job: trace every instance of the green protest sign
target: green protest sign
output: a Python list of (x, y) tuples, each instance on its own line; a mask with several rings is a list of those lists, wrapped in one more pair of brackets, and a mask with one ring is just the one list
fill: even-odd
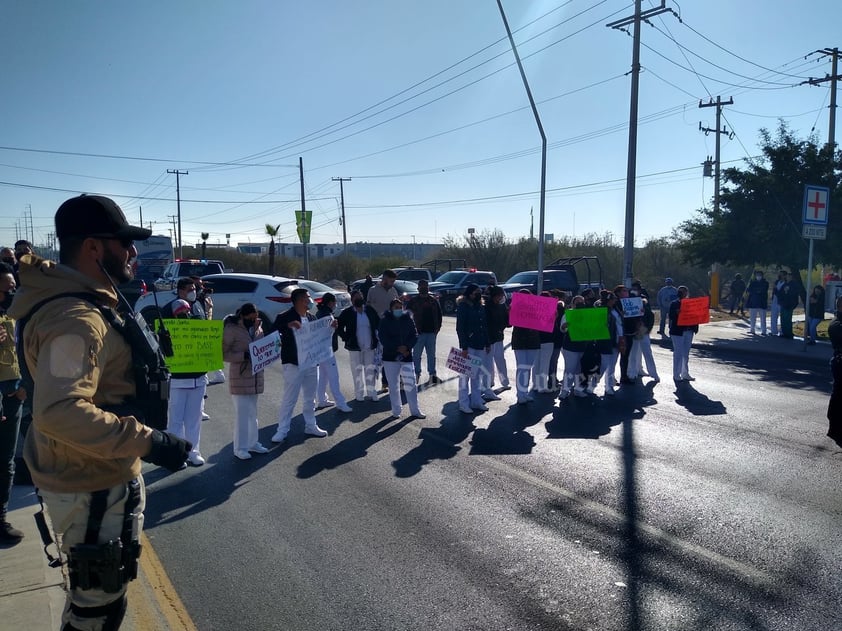
[(568, 327), (568, 331), (571, 341), (583, 341), (602, 340), (610, 338), (608, 327), (608, 311), (606, 307), (599, 307), (597, 308), (581, 308), (566, 310), (565, 316)]
[(222, 321), (195, 319), (164, 319), (165, 328), (170, 332), (174, 353), (172, 357), (165, 358), (165, 363), (172, 373), (200, 373), (223, 368), (222, 345), (222, 337), (223, 325)]

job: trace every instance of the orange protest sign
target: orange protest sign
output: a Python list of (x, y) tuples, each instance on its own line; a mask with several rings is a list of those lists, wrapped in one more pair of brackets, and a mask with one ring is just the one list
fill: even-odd
[(677, 324), (680, 326), (691, 326), (710, 322), (709, 306), (710, 302), (709, 297), (704, 296), (696, 298), (685, 298), (681, 300)]

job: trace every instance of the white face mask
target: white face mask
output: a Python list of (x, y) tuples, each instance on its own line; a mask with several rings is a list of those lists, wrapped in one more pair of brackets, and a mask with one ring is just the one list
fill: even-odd
[(392, 312), (395, 318), (401, 318), (404, 312), (402, 309), (393, 309)]
[(186, 300), (189, 302), (195, 302), (197, 295), (196, 291), (189, 291), (186, 296)]

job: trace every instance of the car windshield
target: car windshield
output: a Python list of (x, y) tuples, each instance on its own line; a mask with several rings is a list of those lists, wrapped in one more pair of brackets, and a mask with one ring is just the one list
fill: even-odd
[(466, 276), (468, 272), (462, 271), (450, 271), (443, 274), (436, 279), (436, 282), (447, 283), (452, 284), (456, 284), (460, 281)]
[(521, 272), (514, 275), (506, 281), (506, 284), (532, 284), (536, 282), (537, 278), (537, 272)]
[(418, 284), (411, 281), (397, 280), (394, 285), (396, 290), (400, 293), (418, 293)]

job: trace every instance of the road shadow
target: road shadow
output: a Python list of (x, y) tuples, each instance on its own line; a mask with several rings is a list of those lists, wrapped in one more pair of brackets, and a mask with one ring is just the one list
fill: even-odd
[(297, 477), (301, 479), (311, 478), (328, 469), (334, 469), (366, 456), (369, 448), (378, 442), (396, 433), (415, 418), (411, 416), (399, 420), (389, 416), (366, 429), (336, 444), (328, 450), (310, 457), (298, 466)]
[(392, 462), (396, 477), (405, 478), (415, 475), (421, 471), (424, 466), (435, 460), (446, 460), (452, 458), (462, 449), (461, 445), (475, 429), (474, 421), (475, 415), (467, 415), (458, 411), (458, 404), (453, 401), (442, 406), (442, 419), (438, 428), (421, 428), (418, 438), (421, 442), (406, 454)]
[(553, 418), (545, 424), (549, 439), (597, 439), (610, 433), (613, 428), (626, 421), (641, 420), (645, 415), (645, 408), (657, 404), (654, 394), (655, 383), (651, 382), (644, 385), (625, 385), (612, 396), (597, 397), (593, 395), (583, 398), (571, 396), (561, 402), (553, 413)]
[(675, 390), (676, 402), (679, 406), (684, 407), (687, 411), (696, 416), (723, 415), (727, 414), (727, 407), (720, 401), (714, 400), (700, 392), (693, 387), (691, 382), (685, 381), (675, 383)]
[[(771, 353), (755, 353), (724, 345), (712, 347), (693, 347), (693, 356), (707, 359), (721, 365), (737, 368), (764, 382), (791, 388), (813, 390), (829, 394), (832, 389), (832, 380), (828, 363), (829, 359), (813, 357), (806, 354), (804, 358), (795, 358), (787, 356), (777, 356)], [(797, 343), (792, 340), (778, 339), (781, 345)]]
[[(525, 404), (512, 404), (504, 414), (498, 416), (491, 421), (487, 428), (479, 428), (474, 431), (471, 441), (470, 455), (523, 455), (530, 454), (534, 448), (536, 443), (532, 435), (526, 429), (537, 424), (548, 414), (552, 412), (556, 399), (554, 395), (544, 394), (535, 394), (532, 402)], [(496, 402), (491, 402), (489, 406), (494, 406)]]

